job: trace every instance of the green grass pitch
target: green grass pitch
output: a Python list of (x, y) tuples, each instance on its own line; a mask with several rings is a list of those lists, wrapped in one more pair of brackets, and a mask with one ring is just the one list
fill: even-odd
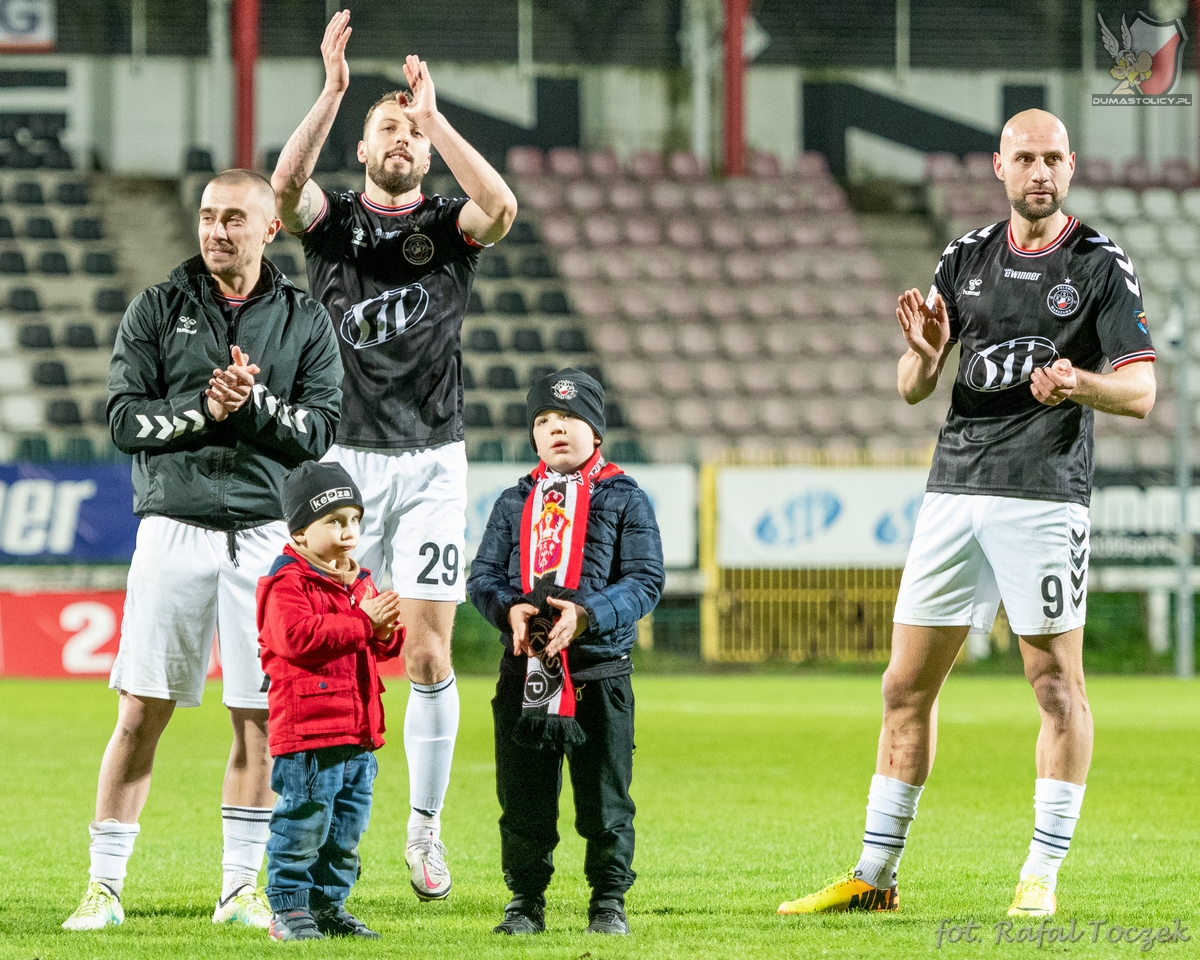
[[(0, 831), (6, 856), (0, 912), (0, 958), (255, 958), (298, 952), (311, 957), (580, 958), (1030, 956), (1036, 943), (995, 944), (991, 925), (1003, 917), (1032, 831), (1033, 753), (1038, 721), (1031, 691), (1019, 677), (952, 677), (942, 697), (938, 762), (924, 797), (901, 872), (901, 913), (891, 916), (776, 917), (778, 902), (808, 892), (856, 859), (880, 715), (877, 676), (651, 676), (635, 677), (638, 743), (633, 791), (638, 807), (637, 881), (627, 900), (633, 935), (627, 939), (585, 937), (587, 890), (582, 877), (582, 844), (573, 831), (568, 785), (564, 797), (557, 874), (548, 894), (548, 934), (534, 938), (498, 938), (489, 933), (507, 899), (500, 873), (488, 678), (461, 677), (462, 722), (444, 825), (455, 889), (446, 903), (420, 904), (409, 890), (403, 854), (407, 790), (401, 730), (407, 684), (394, 680), (386, 699), (392, 739), (382, 751), (372, 825), (363, 842), (364, 873), (349, 902), (354, 912), (384, 934), (381, 943), (272, 944), (261, 931), (213, 927), (210, 920), (219, 885), (219, 788), (229, 741), (218, 685), (209, 688), (203, 708), (178, 711), (164, 738), (125, 894), (126, 924), (97, 934), (65, 933), (58, 926), (76, 904), (86, 882), (87, 836), (99, 759), (115, 718), (115, 696), (98, 681), (0, 681), (0, 750), (8, 769)], [(1192, 942), (1155, 944), (1152, 955), (1195, 956), (1200, 952), (1200, 911), (1195, 894), (1200, 863), (1200, 698), (1195, 687), (1169, 678), (1100, 678), (1089, 681), (1098, 739), (1084, 811), (1059, 883), (1060, 913), (1052, 925), (1077, 920), (1080, 941), (1041, 949), (1084, 957), (1135, 956), (1141, 944), (1103, 942), (1114, 924), (1140, 928), (1184, 922)], [(980, 943), (935, 944), (938, 924), (943, 919), (978, 922)], [(1104, 921), (1099, 944), (1090, 942), (1094, 921)]]

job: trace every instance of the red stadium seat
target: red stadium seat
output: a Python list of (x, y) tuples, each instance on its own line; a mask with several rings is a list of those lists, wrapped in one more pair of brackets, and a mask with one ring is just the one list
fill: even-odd
[(964, 171), (957, 156), (951, 153), (935, 153), (925, 155), (924, 166), (925, 178), (934, 183), (942, 183), (956, 181), (963, 179)]
[(818, 151), (805, 151), (799, 155), (793, 163), (791, 169), (792, 174), (801, 178), (815, 180), (829, 180), (830, 173), (826, 157)]
[(605, 251), (599, 258), (598, 266), (601, 274), (616, 283), (626, 283), (638, 277), (640, 268), (642, 264), (642, 258), (633, 251), (624, 249), (611, 249)]
[(674, 422), (679, 429), (692, 433), (712, 430), (714, 420), (712, 406), (709, 401), (693, 397), (680, 400), (674, 406)]
[(996, 182), (992, 153), (980, 153), (971, 153), (964, 156), (963, 161), (967, 179), (980, 183)]
[(587, 174), (593, 177), (603, 179), (610, 179), (620, 176), (621, 172), (620, 162), (615, 151), (610, 148), (606, 148), (588, 153), (585, 160)]
[(532, 181), (520, 185), (518, 190), (521, 203), (537, 211), (556, 211), (561, 208), (563, 200), (561, 188), (557, 183), (544, 181)]
[(779, 178), (782, 174), (782, 165), (778, 156), (769, 152), (754, 150), (750, 152), (748, 167), (751, 176), (761, 178)]
[(713, 183), (698, 183), (690, 191), (692, 208), (703, 214), (720, 214), (725, 212), (728, 206), (725, 192)]
[(1156, 185), (1158, 181), (1151, 166), (1143, 159), (1139, 157), (1127, 159), (1124, 164), (1122, 172), (1122, 178), (1126, 186), (1136, 190), (1144, 190)]
[(652, 378), (653, 371), (644, 361), (634, 360), (615, 360), (605, 365), (606, 376), (609, 384), (623, 394), (634, 395), (642, 395), (656, 392), (656, 385)]
[(740, 317), (741, 311), (740, 298), (735, 292), (724, 287), (714, 287), (702, 290), (702, 311), (715, 323), (722, 324), (735, 321)]
[(578, 224), (574, 218), (566, 216), (548, 216), (543, 217), (541, 224), (541, 233), (544, 240), (549, 246), (562, 249), (576, 246), (580, 243)]
[(621, 236), (619, 227), (615, 218), (605, 215), (594, 215), (586, 218), (583, 224), (584, 237), (587, 243), (594, 246), (611, 246), (620, 242)]
[(598, 353), (605, 357), (629, 357), (633, 352), (632, 341), (628, 329), (622, 324), (614, 322), (608, 322), (593, 327), (593, 342)]
[(782, 305), (779, 298), (774, 290), (770, 288), (759, 287), (747, 293), (746, 302), (747, 311), (750, 317), (759, 322), (767, 322), (779, 319), (782, 312)]
[(759, 185), (752, 183), (737, 181), (728, 181), (726, 193), (728, 205), (736, 212), (740, 214), (749, 214), (754, 213), (762, 209), (764, 205), (764, 199), (762, 191)]
[(734, 284), (747, 286), (759, 283), (764, 275), (764, 263), (762, 255), (752, 252), (736, 252), (729, 255), (725, 261), (725, 276)]
[(640, 213), (646, 211), (646, 199), (644, 189), (638, 184), (623, 182), (614, 184), (609, 191), (609, 203), (612, 208), (619, 211), (630, 213)]
[(818, 192), (815, 196), (813, 205), (818, 212), (825, 213), (836, 213), (848, 210), (848, 205), (845, 194), (838, 188), (831, 188)]
[(719, 328), (718, 337), (723, 351), (729, 358), (737, 360), (749, 360), (754, 359), (757, 363), (762, 357), (762, 351), (755, 328), (746, 324), (730, 323)]
[(688, 276), (691, 280), (701, 284), (708, 284), (717, 281), (721, 274), (721, 259), (718, 255), (702, 251), (691, 251), (686, 262), (685, 269)]
[(746, 394), (757, 397), (768, 397), (777, 395), (782, 389), (782, 372), (786, 365), (755, 361), (739, 363), (736, 368), (736, 375), (741, 388)]
[(802, 410), (799, 404), (786, 398), (769, 398), (763, 404), (761, 410), (761, 418), (764, 426), (771, 433), (775, 435), (790, 435), (799, 430), (803, 422)]
[(707, 172), (699, 158), (695, 155), (686, 151), (673, 151), (669, 159), (669, 171), (671, 176), (678, 179), (699, 179), (705, 177)]
[(826, 373), (826, 367), (820, 363), (809, 361), (801, 361), (787, 364), (783, 366), (783, 386), (785, 391), (793, 396), (801, 398), (809, 398), (824, 390), (827, 384)]
[(1116, 185), (1116, 178), (1111, 160), (1101, 157), (1080, 159), (1078, 168), (1081, 175), (1081, 182), (1089, 186), (1100, 188)]
[(1192, 186), (1195, 181), (1195, 176), (1187, 159), (1183, 158), (1172, 158), (1163, 160), (1160, 170), (1163, 184), (1175, 190), (1182, 190)]
[(786, 230), (792, 244), (802, 247), (815, 247), (825, 243), (827, 239), (827, 233), (823, 226), (817, 223), (798, 220), (787, 225)]
[(779, 214), (793, 215), (805, 209), (807, 205), (798, 191), (780, 188), (772, 191), (768, 194), (767, 201), (768, 208)]
[(693, 286), (674, 286), (660, 290), (660, 300), (663, 309), (667, 316), (675, 322), (696, 320), (700, 313), (697, 293)]
[(573, 179), (582, 178), (586, 173), (582, 154), (577, 149), (565, 147), (556, 147), (547, 151), (545, 165), (548, 173), (555, 176)]
[(587, 280), (596, 277), (598, 270), (592, 250), (577, 248), (565, 250), (558, 259), (558, 270), (563, 277), (574, 281)]
[(670, 424), (668, 413), (668, 408), (665, 402), (657, 398), (643, 397), (626, 402), (628, 417), (632, 425), (637, 429), (653, 433), (665, 430)]
[(729, 250), (738, 250), (743, 248), (746, 244), (744, 233), (735, 221), (718, 219), (708, 224), (708, 234), (712, 244), (718, 249)]
[(706, 394), (712, 396), (724, 396), (736, 391), (738, 387), (737, 379), (735, 373), (735, 366), (727, 361), (711, 360), (700, 365), (698, 371), (697, 382), (700, 389)]
[[(718, 343), (715, 331), (708, 324), (697, 322), (683, 322), (676, 328), (676, 343), (681, 354), (694, 359), (702, 359), (715, 356), (718, 352)], [(667, 305), (669, 314), (670, 301)]]
[(655, 183), (650, 190), (650, 204), (652, 208), (660, 213), (668, 214), (683, 210), (686, 204), (687, 192), (681, 185), (674, 183)]
[(755, 221), (747, 227), (747, 236), (751, 244), (759, 249), (772, 250), (778, 249), (790, 241), (779, 223), (768, 221)]
[(640, 324), (634, 332), (635, 344), (646, 357), (660, 359), (673, 356), (675, 352), (674, 343), (671, 330), (667, 326), (660, 324)]
[(768, 274), (774, 280), (781, 283), (788, 284), (799, 282), (809, 274), (809, 266), (807, 258), (802, 254), (793, 251), (783, 250), (770, 256), (767, 267)]
[(618, 298), (619, 311), (628, 319), (636, 324), (642, 324), (655, 321), (659, 315), (657, 305), (644, 289), (636, 287), (628, 287), (620, 291)]
[(655, 251), (653, 255), (648, 257), (641, 255), (642, 267), (646, 275), (652, 279), (660, 282), (669, 281), (677, 281), (683, 277), (685, 268), (685, 256), (682, 252), (672, 248), (663, 248)]
[(523, 146), (509, 148), (506, 158), (506, 172), (511, 175), (522, 177), (540, 177), (543, 173), (543, 159), (542, 152), (535, 147)]
[(772, 324), (765, 329), (763, 339), (766, 349), (773, 357), (784, 359), (803, 356), (808, 352), (808, 340), (801, 328), (793, 324), (787, 323)]
[(610, 318), (616, 315), (613, 293), (608, 287), (584, 287), (578, 286), (572, 289), (572, 298), (575, 309), (584, 317), (595, 318)]
[(845, 423), (843, 406), (840, 402), (822, 399), (813, 399), (806, 402), (803, 406), (803, 416), (805, 424), (810, 432), (819, 436), (828, 436), (843, 431)]
[(663, 175), (663, 166), (662, 155), (656, 151), (638, 150), (631, 155), (628, 166), (630, 173), (638, 179), (660, 179)]
[(719, 401), (716, 406), (717, 421), (724, 430), (735, 435), (743, 435), (759, 426), (759, 422), (757, 405), (748, 399), (737, 397), (731, 397)]
[(625, 236), (629, 243), (640, 247), (659, 246), (662, 242), (662, 227), (660, 221), (647, 217), (636, 217), (626, 221), (624, 225)]
[(674, 219), (668, 223), (666, 231), (668, 240), (675, 245), (690, 248), (700, 248), (704, 242), (703, 230), (697, 221), (689, 219)]

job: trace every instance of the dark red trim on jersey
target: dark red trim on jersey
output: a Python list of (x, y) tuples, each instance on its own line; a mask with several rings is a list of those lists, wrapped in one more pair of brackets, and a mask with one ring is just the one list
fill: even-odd
[(425, 202), (424, 194), (420, 194), (416, 201), (402, 206), (391, 206), (379, 204), (372, 201), (363, 192), (358, 195), (364, 207), (370, 211), (380, 215), (389, 216), (402, 216), (413, 212)]
[(323, 190), (321, 191), (323, 202), (322, 209), (312, 223), (298, 233), (294, 233), (289, 230), (285, 231), (294, 236), (300, 236), (310, 231), (327, 215), (329, 206), (328, 197)]
[(251, 298), (250, 295), (244, 296), (228, 295), (224, 295), (214, 291), (214, 296), (217, 300), (236, 307), (245, 304)]
[(1156, 358), (1155, 350), (1151, 349), (1130, 353), (1110, 362), (1114, 370), (1131, 363), (1145, 361), (1155, 362)]
[(1046, 247), (1034, 250), (1029, 250), (1018, 246), (1014, 239), (1010, 219), (1007, 230), (1007, 240), (1009, 248), (1013, 253), (1026, 258), (1043, 256), (1059, 248), (1065, 241), (1067, 237), (1079, 222), (1077, 218), (1069, 216), (1068, 221), (1058, 236)]
[(481, 243), (465, 233), (461, 226), (461, 215), (456, 221), (456, 226), (461, 237), (468, 246), (478, 249), (484, 249), (489, 245)]

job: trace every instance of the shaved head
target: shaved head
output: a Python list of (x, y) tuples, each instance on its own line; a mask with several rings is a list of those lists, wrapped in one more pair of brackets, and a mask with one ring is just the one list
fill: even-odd
[(252, 199), (262, 210), (268, 222), (275, 218), (276, 204), (275, 192), (269, 180), (255, 171), (237, 168), (233, 168), (218, 174), (208, 182), (205, 193), (215, 187), (249, 188), (246, 199)]
[(1055, 115), (1040, 109), (1030, 109), (1021, 112), (1010, 118), (1003, 128), (1000, 139), (1000, 151), (1002, 155), (1010, 155), (1020, 146), (1035, 140), (1039, 142), (1055, 142), (1064, 154), (1070, 154), (1069, 139), (1065, 126)]

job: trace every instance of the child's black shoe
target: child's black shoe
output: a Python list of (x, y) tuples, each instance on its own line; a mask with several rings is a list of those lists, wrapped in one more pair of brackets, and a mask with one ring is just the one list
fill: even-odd
[(616, 900), (603, 900), (592, 903), (589, 907), (589, 923), (584, 933), (594, 933), (610, 935), (627, 935), (630, 931), (627, 919), (621, 902)]
[(381, 935), (348, 912), (342, 904), (323, 906), (325, 907), (314, 908), (312, 912), (321, 933), (329, 937), (356, 937), (368, 939), (380, 939)]
[(292, 940), (325, 939), (310, 910), (302, 908), (281, 912), (274, 913), (270, 922), (269, 933), (270, 937), (277, 940)]
[(515, 898), (505, 908), (503, 921), (493, 929), (493, 933), (511, 935), (538, 934), (544, 932), (544, 904), (531, 899)]

